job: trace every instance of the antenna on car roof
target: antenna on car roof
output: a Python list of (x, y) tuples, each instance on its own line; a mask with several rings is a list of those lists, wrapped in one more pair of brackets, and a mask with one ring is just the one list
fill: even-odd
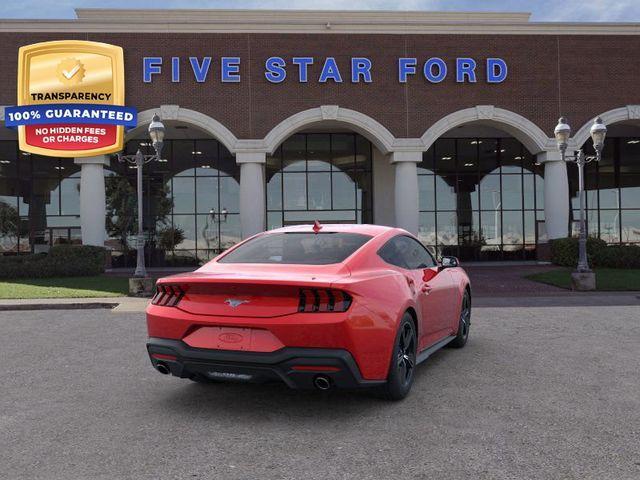
[(312, 228), (315, 234), (316, 233), (317, 235), (322, 228), (322, 226), (318, 220), (315, 220), (314, 223), (313, 228)]

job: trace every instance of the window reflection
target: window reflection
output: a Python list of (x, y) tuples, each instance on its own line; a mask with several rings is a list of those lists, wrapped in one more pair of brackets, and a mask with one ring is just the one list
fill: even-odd
[(371, 144), (360, 135), (349, 133), (306, 133), (294, 135), (285, 141), (275, 153), (267, 158), (266, 172), (267, 192), (267, 224), (270, 229), (291, 224), (308, 223), (318, 220), (328, 223), (370, 223), (372, 208)]
[(436, 194), (437, 210), (456, 210), (456, 197), (454, 187), (448, 183), (447, 179), (444, 178), (439, 175), (435, 179), (436, 185)]
[[(622, 208), (640, 208), (640, 174), (626, 173), (621, 175), (621, 183), (620, 187), (621, 205)], [(637, 160), (640, 164), (640, 155)]]
[[(239, 184), (240, 172), (234, 158), (223, 145), (212, 139), (166, 140), (163, 148), (162, 161), (155, 161), (145, 165), (143, 172), (144, 213), (145, 230), (150, 231), (150, 240), (146, 247), (147, 260), (150, 266), (195, 266), (211, 258), (240, 240), (239, 221)], [(115, 237), (107, 242), (117, 253), (116, 266), (135, 265), (134, 244), (130, 235), (126, 247)], [(135, 196), (135, 169), (124, 168), (112, 160), (111, 171), (104, 173), (111, 182), (126, 182)], [(126, 151), (135, 152), (139, 147), (145, 153), (151, 153), (147, 142), (138, 140), (127, 142)], [(132, 215), (135, 208), (135, 201), (132, 208), (122, 209), (121, 215)]]
[(522, 210), (523, 204), (522, 177), (519, 175), (502, 175), (502, 199), (504, 203), (504, 208), (512, 210)]
[(522, 258), (530, 258), (534, 255), (537, 242), (536, 220), (539, 215), (543, 219), (543, 179), (541, 170), (534, 165), (534, 158), (517, 139), (505, 138), (441, 138), (423, 156), (423, 160), (418, 166), (418, 174), (420, 219), (419, 234), (421, 240), (440, 254), (456, 255), (467, 260)]
[(299, 173), (287, 172), (283, 176), (283, 192), (284, 210), (307, 210), (307, 194), (306, 185), (307, 179), (305, 173)]
[(488, 175), (482, 178), (480, 182), (480, 188), (481, 208), (484, 210), (498, 210), (501, 208), (502, 200), (501, 195), (500, 176), (498, 173), (493, 175)]
[(351, 210), (356, 209), (356, 194), (359, 190), (361, 195), (362, 193), (361, 189), (354, 191), (354, 180), (346, 172), (334, 172), (332, 176), (333, 208), (338, 209), (344, 209)]
[[(190, 177), (181, 178), (177, 176), (171, 180), (171, 189), (173, 197), (173, 214), (192, 213), (195, 211), (195, 205), (196, 199), (194, 194), (195, 190), (195, 178)], [(184, 172), (179, 172), (179, 175)]]
[(214, 177), (200, 177), (196, 179), (196, 212), (200, 214), (207, 214), (212, 210), (217, 212), (220, 211), (219, 200), (218, 178)]
[(435, 210), (435, 183), (434, 176), (426, 173), (431, 173), (431, 170), (423, 169), (424, 174), (418, 176), (419, 193), (419, 209), (422, 211), (431, 210)]
[(640, 243), (640, 209), (635, 210), (624, 210), (621, 214), (621, 218), (622, 242), (627, 243)]
[(455, 212), (437, 212), (437, 243), (443, 245), (457, 245), (457, 216)]
[(54, 244), (80, 243), (79, 226), (79, 166), (71, 159), (38, 156), (20, 152), (16, 140), (0, 141), (0, 223), (0, 253), (45, 252)]
[[(329, 210), (332, 208), (331, 203), (331, 180), (332, 174), (328, 173), (308, 173), (308, 185), (309, 189), (308, 196), (308, 206), (309, 210)], [(336, 208), (344, 208), (338, 205), (337, 204)], [(329, 167), (329, 162), (324, 164)]]
[[(621, 137), (607, 137), (602, 160), (588, 165), (585, 174), (585, 189), (587, 209), (587, 226), (589, 234), (600, 238), (609, 243), (638, 243), (636, 213), (640, 207), (640, 142), (637, 138)], [(568, 164), (568, 171), (571, 205), (572, 232), (577, 235), (579, 214), (578, 176), (576, 165)], [(592, 151), (591, 139), (584, 147), (585, 151)]]
[(618, 243), (620, 240), (619, 231), (620, 233), (620, 214), (619, 210), (600, 210), (600, 223), (599, 227), (601, 234), (601, 238), (609, 243)]

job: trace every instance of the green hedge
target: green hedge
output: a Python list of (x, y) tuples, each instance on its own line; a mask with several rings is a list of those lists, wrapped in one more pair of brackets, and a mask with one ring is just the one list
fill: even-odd
[(104, 272), (105, 264), (106, 249), (102, 247), (70, 245), (59, 245), (51, 248), (48, 253), (12, 256), (0, 256), (0, 278), (35, 278), (56, 277), (89, 276), (99, 275)]
[(615, 268), (640, 268), (640, 246), (636, 245), (610, 245), (596, 256), (596, 266)]
[[(640, 268), (640, 246), (632, 245), (608, 245), (605, 241), (590, 236), (587, 240), (587, 254), (590, 267), (621, 268)], [(578, 257), (578, 238), (566, 238), (551, 241), (551, 261), (555, 264), (562, 266), (573, 267), (577, 265)]]

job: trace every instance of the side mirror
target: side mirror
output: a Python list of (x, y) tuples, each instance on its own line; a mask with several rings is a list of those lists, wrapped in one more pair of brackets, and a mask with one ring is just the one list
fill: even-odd
[(440, 263), (441, 269), (458, 267), (459, 266), (459, 262), (457, 258), (452, 256), (443, 256), (441, 260), (441, 265)]

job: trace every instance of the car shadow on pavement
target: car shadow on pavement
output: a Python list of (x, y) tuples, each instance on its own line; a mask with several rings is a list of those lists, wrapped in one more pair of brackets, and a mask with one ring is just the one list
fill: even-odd
[(163, 395), (154, 395), (152, 401), (156, 407), (172, 415), (186, 416), (194, 415), (200, 418), (204, 415), (212, 419), (243, 415), (248, 416), (265, 415), (272, 419), (282, 416), (292, 420), (311, 419), (315, 421), (327, 418), (334, 420), (342, 418), (346, 420), (356, 416), (374, 414), (379, 411), (389, 412), (389, 407), (399, 406), (407, 403), (422, 403), (424, 399), (421, 394), (429, 390), (428, 385), (431, 374), (448, 366), (441, 361), (454, 352), (448, 349), (444, 349), (433, 354), (429, 359), (418, 366), (412, 391), (406, 399), (400, 402), (389, 401), (374, 390), (360, 390), (356, 391), (332, 390), (326, 392), (315, 390), (292, 390), (282, 383), (253, 384), (237, 383), (217, 383), (207, 384), (193, 383), (184, 379), (170, 378), (174, 386)]

